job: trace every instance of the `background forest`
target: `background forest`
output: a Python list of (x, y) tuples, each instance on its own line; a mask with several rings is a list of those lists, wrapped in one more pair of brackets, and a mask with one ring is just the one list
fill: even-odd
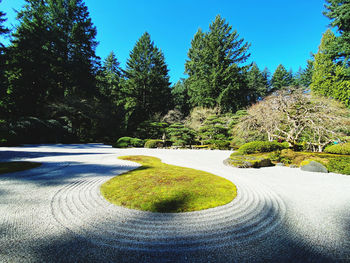
[(349, 135), (350, 79), (350, 1), (327, 0), (324, 14), (330, 19), (331, 29), (327, 30), (322, 37), (318, 52), (310, 57), (305, 68), (296, 72), (288, 71), (281, 63), (272, 74), (267, 68), (262, 70), (254, 63), (247, 64), (250, 46), (226, 20), (219, 15), (210, 23), (207, 29), (200, 29), (193, 37), (185, 65), (186, 78), (170, 84), (165, 56), (146, 31), (139, 39), (131, 51), (125, 68), (121, 68), (117, 58), (113, 51), (105, 60), (96, 56), (96, 29), (83, 0), (26, 0), (26, 5), (18, 14), (19, 26), (11, 33), (3, 24), (6, 20), (6, 13), (0, 12), (0, 35), (12, 35), (10, 45), (0, 44), (0, 137), (2, 145), (14, 145), (24, 143), (41, 143), (102, 142), (121, 147), (145, 145), (149, 147), (165, 146), (208, 145), (213, 148), (231, 148), (253, 140), (279, 140), (288, 142), (292, 146), (299, 146), (309, 150), (320, 151), (334, 140), (345, 141)]

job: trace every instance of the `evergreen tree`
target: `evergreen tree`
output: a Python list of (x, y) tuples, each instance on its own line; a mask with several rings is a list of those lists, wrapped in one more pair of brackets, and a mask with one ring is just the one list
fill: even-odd
[(293, 84), (293, 78), (291, 72), (288, 72), (282, 64), (280, 64), (276, 69), (272, 77), (271, 82), (273, 88), (272, 91), (280, 90), (281, 88), (289, 86)]
[(268, 82), (267, 74), (260, 71), (256, 63), (253, 63), (252, 68), (248, 71), (247, 76), (247, 84), (249, 92), (249, 99), (250, 103), (253, 103), (260, 99), (261, 99), (267, 95), (269, 87)]
[(48, 10), (52, 24), (52, 31), (56, 34), (52, 37), (56, 60), (55, 66), (55, 70), (58, 74), (57, 82), (59, 83), (65, 95), (75, 96), (89, 98), (96, 93), (96, 88), (95, 77), (98, 66), (98, 58), (95, 53), (96, 48), (98, 43), (95, 38), (97, 33), (96, 28), (93, 24), (86, 6), (83, 0), (47, 0), (49, 4)]
[[(7, 84), (7, 80), (5, 77), (6, 56), (6, 48), (4, 44), (0, 42), (0, 119), (5, 117), (7, 110), (6, 108), (7, 104), (6, 100)], [(6, 36), (9, 32), (9, 29), (4, 26), (3, 24), (6, 20), (4, 12), (0, 11), (0, 36), (2, 37)], [(0, 0), (0, 4), (1, 4), (1, 0)]]
[(174, 86), (171, 91), (171, 93), (173, 100), (174, 108), (179, 110), (183, 115), (183, 116), (187, 116), (189, 114), (190, 110), (189, 97), (185, 79), (180, 79)]
[(350, 0), (325, 0), (329, 4), (325, 6), (327, 10), (324, 14), (331, 20), (331, 26), (335, 27), (340, 35), (336, 38), (334, 44), (331, 48), (331, 52), (333, 59), (340, 59), (346, 67), (350, 66), (350, 62), (349, 57), (350, 59)]
[(128, 129), (132, 129), (136, 124), (148, 119), (157, 113), (165, 114), (169, 109), (169, 99), (171, 96), (171, 92), (168, 73), (168, 69), (162, 51), (157, 48), (151, 40), (150, 36), (146, 31), (137, 42), (130, 54), (130, 58), (128, 59), (125, 73), (127, 80), (124, 88), (125, 98), (125, 108), (128, 113), (126, 117)]
[(308, 60), (307, 63), (307, 65), (305, 69), (303, 69), (300, 67), (295, 77), (295, 83), (298, 87), (299, 86), (309, 87), (312, 81), (313, 67), (313, 60)]
[(188, 92), (190, 97), (190, 101), (193, 107), (197, 106), (208, 107), (212, 108), (219, 105), (222, 111), (232, 111), (247, 104), (247, 92), (245, 88), (244, 68), (240, 67), (240, 64), (245, 62), (250, 55), (247, 52), (250, 45), (244, 42), (244, 39), (240, 39), (237, 31), (232, 31), (232, 27), (223, 19), (218, 15), (209, 27), (209, 31), (205, 34), (199, 29), (191, 43), (191, 47), (188, 53), (188, 59), (185, 65), (186, 72), (189, 76), (187, 81), (188, 85)]
[(20, 24), (13, 36), (12, 44), (9, 48), (9, 64), (10, 68), (8, 73), (9, 83), (9, 87), (8, 92), (10, 97), (12, 113), (17, 116), (37, 116), (41, 115), (43, 110), (42, 105), (48, 100), (48, 90), (52, 86), (51, 77), (54, 73), (51, 69), (52, 45), (49, 40), (51, 38), (49, 29), (50, 25), (47, 10), (47, 3), (43, 1), (26, 0), (26, 4), (23, 10), (18, 13), (18, 18)]
[(120, 64), (117, 59), (113, 51), (108, 56), (104, 61), (103, 65), (98, 75), (99, 85), (99, 89), (101, 94), (106, 97), (109, 98), (116, 103), (118, 99), (119, 96), (120, 98), (120, 89), (122, 73), (121, 71)]
[(336, 40), (336, 36), (334, 34), (331, 30), (327, 30), (323, 35), (319, 49), (317, 54), (315, 54), (313, 67), (314, 67), (312, 78), (312, 82), (310, 86), (312, 91), (319, 94), (337, 99), (350, 106), (350, 82), (347, 77), (346, 70), (344, 66), (335, 64), (332, 59), (332, 48)]

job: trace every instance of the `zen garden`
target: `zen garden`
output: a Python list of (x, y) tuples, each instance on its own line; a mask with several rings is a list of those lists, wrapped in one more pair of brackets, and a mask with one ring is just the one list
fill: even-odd
[[(302, 62), (306, 66), (295, 73), (280, 63), (272, 73), (267, 67), (262, 70), (254, 60), (254, 43), (244, 39), (245, 31), (240, 32), (222, 15), (216, 15), (202, 27), (190, 20), (197, 29), (187, 43), (184, 76), (172, 81), (164, 49), (152, 40), (152, 27), (138, 35), (138, 39), (127, 53), (125, 63), (121, 63), (113, 51), (103, 59), (97, 53), (100, 42), (91, 1), (77, 0), (17, 0), (22, 4), (10, 26), (6, 12), (0, 11), (0, 245), (0, 262), (350, 262), (350, 1), (325, 0), (320, 15), (328, 21), (323, 33), (319, 34), (316, 51)], [(123, 3), (124, 8), (134, 9), (131, 3)]]

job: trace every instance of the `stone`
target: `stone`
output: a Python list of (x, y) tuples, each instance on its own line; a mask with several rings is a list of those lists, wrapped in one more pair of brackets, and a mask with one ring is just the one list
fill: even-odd
[(293, 168), (298, 168), (298, 166), (293, 164), (292, 164), (288, 167)]
[(328, 171), (326, 167), (320, 163), (315, 161), (310, 161), (308, 164), (300, 166), (301, 170), (306, 171), (313, 172), (328, 173)]
[(286, 166), (282, 163), (276, 163), (276, 166)]

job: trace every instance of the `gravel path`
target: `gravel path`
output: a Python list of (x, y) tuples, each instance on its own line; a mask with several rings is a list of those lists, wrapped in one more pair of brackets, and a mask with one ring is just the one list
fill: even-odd
[[(222, 162), (230, 155), (228, 151), (179, 150), (133, 149), (115, 149), (99, 144), (82, 145), (45, 145), (16, 148), (0, 148), (0, 160), (28, 160), (42, 162), (43, 166), (31, 170), (0, 176), (0, 262), (350, 262), (350, 176), (302, 172), (298, 169), (275, 167), (259, 169), (238, 169), (224, 166)], [(224, 206), (196, 212), (173, 214), (158, 214), (127, 209), (110, 204), (99, 193), (100, 185), (117, 174), (136, 168), (137, 164), (117, 159), (117, 156), (134, 154), (155, 156), (167, 163), (204, 170), (229, 179), (238, 186), (238, 195), (234, 201)]]

